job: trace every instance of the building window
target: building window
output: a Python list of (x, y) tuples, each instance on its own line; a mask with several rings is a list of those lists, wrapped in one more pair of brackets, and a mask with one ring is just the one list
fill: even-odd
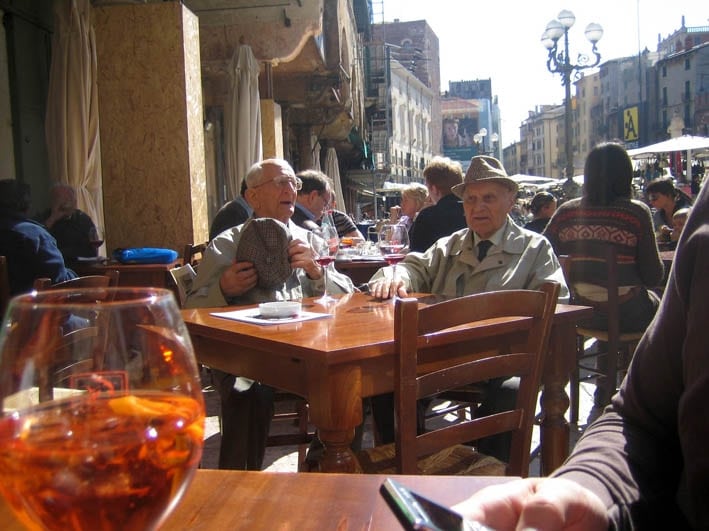
[(690, 59), (686, 57), (684, 65), (685, 69), (686, 70), (690, 70)]
[(663, 65), (662, 68), (662, 78), (667, 77), (667, 70), (666, 65)]
[(663, 87), (662, 90), (662, 104), (665, 106), (669, 105), (668, 104), (668, 98), (667, 91), (667, 87)]

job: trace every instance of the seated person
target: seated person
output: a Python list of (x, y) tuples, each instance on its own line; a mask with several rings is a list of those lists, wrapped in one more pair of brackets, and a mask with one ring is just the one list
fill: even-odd
[(419, 183), (411, 183), (401, 190), (401, 205), (390, 208), (390, 223), (403, 223), (409, 231), (418, 214), (427, 204), (428, 192), (427, 188), (423, 185)]
[[(452, 188), (452, 193), (462, 200), (467, 227), (437, 241), (423, 253), (411, 252), (397, 266), (397, 278), (393, 281), (391, 266), (379, 270), (369, 282), (370, 291), (374, 296), (385, 299), (395, 296), (406, 297), (409, 292), (424, 292), (451, 297), (455, 297), (495, 290), (524, 289), (536, 289), (547, 281), (555, 281), (561, 284), (560, 297), (561, 302), (569, 300), (562, 270), (550, 244), (542, 235), (523, 229), (514, 223), (508, 214), (516, 199), (517, 183), (508, 177), (502, 165), (497, 159), (487, 156), (474, 156), (463, 182)], [(390, 395), (373, 398), (374, 417), (383, 443), (393, 441), (393, 402)], [(486, 390), (482, 408), (495, 409), (495, 404), (514, 402), (518, 378), (502, 382), (492, 381)], [(509, 437), (494, 437), (480, 442), (480, 451), (507, 460)]]
[[(649, 209), (643, 202), (631, 198), (633, 173), (632, 162), (622, 145), (614, 143), (604, 143), (592, 148), (585, 162), (585, 183), (582, 197), (567, 201), (559, 207), (543, 233), (550, 241), (557, 255), (569, 254), (577, 244), (587, 241), (603, 242), (616, 247), (620, 258), (618, 270), (621, 320), (620, 325), (621, 332), (633, 332), (645, 330), (655, 314), (660, 299), (650, 288), (661, 284), (664, 273), (664, 267), (658, 252)], [(578, 293), (585, 298), (601, 302), (607, 300), (607, 291), (594, 282), (595, 267), (600, 257), (591, 256), (575, 267), (582, 268), (584, 283), (577, 286)], [(597, 310), (586, 326), (607, 330), (607, 315)]]
[(297, 176), (302, 180), (302, 187), (298, 192), (296, 208), (292, 220), (298, 225), (309, 230), (314, 230), (318, 228), (325, 213), (330, 211), (339, 238), (347, 237), (364, 239), (361, 233), (349, 216), (345, 213), (332, 208), (335, 202), (335, 196), (332, 186), (332, 180), (322, 172), (310, 169), (299, 172)]
[(50, 208), (39, 215), (36, 220), (44, 224), (57, 241), (57, 245), (67, 263), (71, 265), (75, 264), (78, 257), (92, 257), (98, 255), (98, 247), (95, 243), (96, 226), (88, 215), (77, 208), (76, 190), (68, 184), (58, 183), (53, 185), (50, 191)]
[(0, 180), (0, 255), (6, 255), (11, 296), (32, 291), (35, 278), (50, 278), (54, 284), (77, 277), (74, 271), (66, 267), (63, 256), (57, 247), (55, 239), (43, 225), (27, 217), (30, 203), (30, 187), (13, 179)]
[(524, 228), (538, 233), (542, 233), (556, 209), (557, 205), (556, 197), (551, 193), (542, 191), (535, 194), (529, 205), (529, 209), (533, 217), (533, 219), (524, 225)]
[(253, 210), (245, 198), (246, 184), (246, 178), (241, 182), (240, 196), (224, 204), (217, 212), (210, 226), (209, 239), (212, 239), (225, 230), (242, 224), (252, 215)]
[(691, 209), (692, 208), (681, 208), (674, 213), (672, 219), (673, 223), (672, 230), (670, 236), (671, 241), (670, 248), (672, 250), (674, 250), (680, 237)]
[(440, 238), (449, 235), (458, 230), (463, 229), (466, 225), (463, 208), (457, 196), (451, 192), (452, 187), (460, 184), (463, 179), (462, 167), (459, 162), (443, 157), (434, 157), (423, 171), (426, 185), (431, 206), (420, 211), (409, 230), (410, 242), (410, 250), (423, 252), (436, 242)]
[[(235, 260), (243, 224), (226, 230), (212, 239), (205, 252), (185, 303), (186, 307), (203, 307), (245, 305), (276, 300), (292, 300), (322, 294), (324, 285), (323, 268), (314, 261), (314, 252), (308, 244), (308, 232), (291, 221), (295, 207), (296, 195), (302, 184), (287, 161), (278, 159), (268, 159), (253, 165), (247, 173), (245, 196), (254, 210), (253, 218), (272, 218), (286, 225), (292, 238), (285, 250), (292, 271), (289, 277), (275, 288), (259, 286), (259, 276), (252, 262)], [(222, 409), (222, 438), (218, 468), (227, 469), (261, 470), (266, 442), (273, 412), (273, 388), (248, 379), (214, 370), (215, 386), (220, 394)], [(351, 293), (355, 289), (348, 277), (334, 270), (328, 272), (328, 293)]]
[(648, 203), (654, 210), (653, 218), (653, 223), (658, 243), (667, 243), (671, 241), (672, 223), (672, 216), (677, 210), (691, 206), (685, 198), (675, 186), (671, 177), (662, 177), (654, 180), (647, 184), (645, 191)]
[(650, 324), (636, 350), (627, 374), (611, 404), (585, 432), (563, 465), (549, 477), (518, 480), (482, 490), (454, 508), (470, 519), (495, 529), (563, 529), (586, 530), (626, 529), (707, 529), (709, 525), (709, 507), (707, 495), (709, 464), (705, 445), (709, 422), (707, 414), (709, 367), (706, 342), (706, 328), (709, 321), (709, 275), (709, 190), (705, 187), (698, 196), (678, 247), (668, 286), (655, 319)]

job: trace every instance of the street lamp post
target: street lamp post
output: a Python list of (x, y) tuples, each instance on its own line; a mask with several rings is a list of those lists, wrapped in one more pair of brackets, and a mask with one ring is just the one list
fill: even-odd
[[(597, 42), (601, 39), (603, 32), (601, 25), (594, 23), (589, 23), (585, 30), (585, 36), (592, 45), (592, 52), (595, 57), (594, 61), (587, 55), (579, 53), (576, 64), (570, 63), (569, 50), (569, 41), (568, 32), (575, 22), (575, 16), (570, 10), (562, 10), (556, 18), (548, 23), (542, 36), (542, 43), (548, 51), (547, 67), (549, 72), (561, 74), (563, 84), (565, 88), (565, 152), (566, 160), (565, 175), (568, 179), (572, 179), (574, 174), (572, 139), (571, 90), (571, 82), (572, 74), (581, 70), (597, 66), (600, 62), (601, 56), (597, 49)], [(564, 36), (563, 49), (559, 49), (559, 40)]]
[[(485, 145), (485, 138), (488, 134), (487, 128), (481, 128), (478, 133), (473, 136), (473, 140), (478, 148), (478, 154), (488, 155), (489, 154), (495, 154), (496, 148), (496, 144), (499, 139), (499, 135), (493, 132), (490, 136), (490, 151), (486, 150)], [(480, 145), (482, 145), (482, 150), (479, 149)]]
[[(487, 135), (487, 128), (481, 128), (478, 132), (474, 134), (473, 139), (475, 143), (478, 148), (478, 154), (485, 154), (485, 138)], [(479, 149), (479, 147), (482, 143), (482, 150)]]

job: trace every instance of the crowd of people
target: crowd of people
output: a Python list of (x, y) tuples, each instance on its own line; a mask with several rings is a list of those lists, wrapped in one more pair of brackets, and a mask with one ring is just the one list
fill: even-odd
[(29, 185), (13, 179), (2, 179), (0, 183), (0, 254), (6, 257), (8, 268), (8, 278), (11, 294), (15, 295), (31, 291), (35, 278), (50, 278), (55, 284), (78, 276), (73, 269), (82, 257), (89, 258), (96, 257), (100, 243), (97, 228), (92, 219), (77, 207), (76, 190), (68, 184), (56, 183), (50, 188), (50, 207), (35, 216), (31, 216), (31, 193)]
[[(596, 529), (662, 522), (679, 522), (705, 528), (708, 523), (706, 461), (700, 441), (708, 426), (702, 407), (708, 392), (700, 328), (709, 316), (701, 299), (705, 278), (709, 192), (703, 189), (694, 207), (667, 177), (653, 180), (645, 186), (645, 202), (634, 198), (632, 162), (622, 145), (610, 142), (595, 146), (586, 158), (582, 196), (564, 201), (547, 191), (537, 192), (525, 205), (531, 218), (523, 227), (509, 215), (519, 203), (518, 184), (508, 176), (500, 161), (487, 155), (473, 157), (465, 175), (459, 162), (435, 156), (423, 171), (424, 184), (412, 184), (403, 189), (401, 205), (391, 210), (390, 222), (407, 226), (411, 247), (394, 275), (392, 267), (380, 268), (367, 285), (372, 296), (383, 300), (420, 291), (452, 298), (494, 290), (533, 289), (550, 280), (561, 284), (559, 301), (568, 301), (569, 291), (558, 258), (581, 241), (595, 240), (618, 248), (622, 331), (647, 330), (623, 383), (605, 412), (586, 432), (568, 460), (551, 478), (530, 479), (483, 491), (457, 507), (468, 516), (496, 528), (526, 527)], [(340, 238), (365, 239), (351, 218), (336, 208), (332, 180), (321, 171), (305, 170), (297, 173), (285, 159), (267, 159), (252, 165), (244, 179), (240, 196), (225, 204), (212, 221), (210, 239), (185, 302), (186, 307), (235, 306), (320, 295), (326, 287), (329, 294), (357, 291), (350, 279), (333, 268), (326, 276), (310, 243), (326, 216), (331, 216)], [(33, 279), (44, 275), (57, 282), (76, 276), (68, 265), (78, 257), (95, 255), (97, 249), (87, 242), (94, 222), (76, 207), (76, 192), (66, 184), (53, 187), (51, 208), (35, 219), (29, 218), (29, 188), (13, 180), (0, 181), (0, 253), (8, 256), (12, 294), (30, 290)], [(273, 387), (214, 369), (215, 384), (221, 399), (222, 437), (219, 468), (260, 470), (273, 411)], [(392, 395), (382, 395), (371, 399), (378, 442), (394, 440)], [(490, 381), (483, 391), (482, 410), (493, 412), (514, 400), (518, 381)], [(573, 286), (588, 299), (602, 301), (605, 294), (595, 282), (600, 256), (588, 256), (578, 266), (586, 272), (583, 283)], [(653, 290), (665, 276), (659, 253), (663, 245), (678, 248), (675, 264), (663, 302)], [(479, 450), (505, 460), (509, 449), (505, 436), (479, 441)], [(596, 311), (588, 324), (603, 329), (609, 323), (602, 311)]]

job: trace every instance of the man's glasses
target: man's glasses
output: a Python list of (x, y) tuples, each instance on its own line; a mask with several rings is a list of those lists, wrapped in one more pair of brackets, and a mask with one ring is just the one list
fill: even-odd
[(302, 189), (303, 184), (301, 179), (297, 177), (287, 176), (279, 176), (264, 182), (260, 183), (252, 188), (256, 188), (264, 185), (269, 183), (273, 183), (277, 186), (281, 188), (288, 186), (297, 191)]

